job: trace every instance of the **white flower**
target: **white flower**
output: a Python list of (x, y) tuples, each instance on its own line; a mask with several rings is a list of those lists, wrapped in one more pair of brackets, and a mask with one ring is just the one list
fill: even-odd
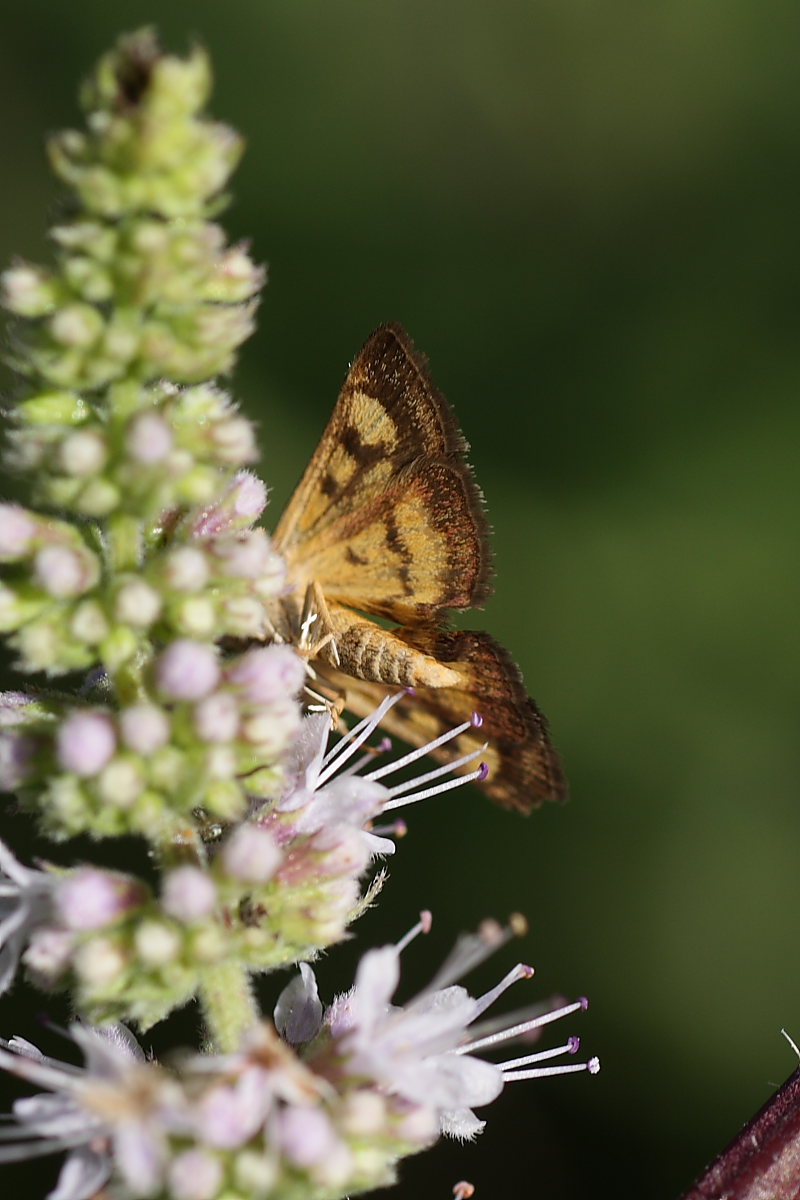
[(352, 991), (337, 997), (322, 1018), (313, 971), (305, 964), (301, 977), (290, 982), (278, 1001), (274, 1019), (288, 1042), (315, 1041), (309, 1052), (309, 1066), (324, 1073), (331, 1060), (351, 1078), (372, 1080), (382, 1092), (400, 1097), (414, 1106), (435, 1110), (441, 1132), (462, 1139), (471, 1139), (485, 1126), (471, 1110), (495, 1100), (507, 1081), (581, 1070), (597, 1071), (600, 1065), (595, 1058), (586, 1063), (543, 1067), (532, 1064), (578, 1051), (579, 1039), (571, 1037), (565, 1045), (501, 1063), (491, 1063), (475, 1056), (475, 1052), (531, 1033), (547, 1023), (586, 1007), (585, 999), (546, 1012), (516, 1014), (476, 1029), (473, 1024), (513, 982), (532, 977), (532, 968), (518, 963), (493, 989), (476, 999), (453, 981), (507, 941), (514, 931), (487, 922), (476, 935), (462, 938), (432, 984), (404, 1007), (391, 1004), (399, 981), (401, 952), (416, 935), (430, 928), (430, 914), (424, 913), (420, 922), (396, 945), (366, 952), (360, 963)]
[(52, 914), (53, 896), (58, 884), (57, 877), (49, 873), (24, 867), (4, 844), (0, 841), (0, 993), (7, 991), (13, 981), (20, 958), (33, 932), (47, 922)]
[(116, 1167), (132, 1195), (144, 1197), (160, 1192), (166, 1160), (166, 1132), (181, 1125), (182, 1115), (175, 1099), (178, 1092), (154, 1064), (145, 1063), (143, 1054), (130, 1033), (120, 1025), (94, 1029), (75, 1024), (69, 1032), (85, 1056), (85, 1066), (80, 1068), (48, 1058), (24, 1039), (0, 1040), (0, 1067), (32, 1083), (46, 1087), (49, 1092), (17, 1100), (12, 1107), (18, 1131), (7, 1130), (0, 1145), (0, 1163), (68, 1150), (57, 1184), (46, 1200), (89, 1200), (109, 1178)]
[(365, 718), (329, 748), (330, 720), (326, 713), (313, 713), (306, 717), (290, 753), (287, 766), (289, 783), (275, 809), (276, 813), (293, 814), (292, 834), (312, 834), (324, 829), (357, 829), (370, 857), (394, 853), (395, 843), (382, 834), (404, 832), (404, 822), (397, 822), (383, 831), (366, 827), (374, 818), (401, 807), (463, 785), (473, 779), (484, 779), (488, 770), (483, 763), (466, 775), (446, 778), (481, 755), (484, 746), (451, 763), (434, 768), (404, 783), (388, 786), (380, 780), (416, 761), (472, 727), (479, 727), (481, 722), (477, 715), (423, 746), (416, 748), (394, 761), (375, 766), (376, 756), (390, 748), (391, 743), (386, 739), (374, 750), (367, 750), (359, 760), (351, 761), (376, 729), (385, 715), (406, 693), (399, 692), (386, 698), (369, 717)]

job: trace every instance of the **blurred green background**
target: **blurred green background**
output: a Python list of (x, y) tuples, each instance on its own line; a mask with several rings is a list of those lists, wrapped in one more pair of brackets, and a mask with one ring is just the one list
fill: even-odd
[[(277, 514), (317, 441), (349, 359), (379, 321), (401, 320), (431, 360), (433, 375), (460, 415), (496, 533), (497, 595), (475, 621), (510, 647), (550, 720), (572, 783), (572, 802), (521, 821), (487, 805), (477, 791), (446, 796), (412, 813), (381, 905), (321, 967), (325, 988), (343, 987), (363, 947), (400, 935), (423, 905), (435, 910), (434, 933), (407, 954), (406, 996), (465, 926), (521, 908), (531, 919), (531, 935), (474, 981), (487, 984), (519, 954), (538, 967), (526, 996), (588, 993), (593, 1007), (569, 1028), (604, 1060), (601, 1075), (509, 1087), (476, 1147), (441, 1147), (405, 1165), (398, 1196), (447, 1197), (458, 1178), (475, 1182), (478, 1200), (521, 1192), (554, 1200), (629, 1195), (645, 1200), (674, 1198), (797, 1063), (778, 1030), (800, 1035), (800, 972), (797, 961), (800, 656), (797, 565), (800, 320), (800, 5), (769, 0), (678, 0), (665, 4), (578, 0), (286, 0), (262, 3), (5, 0), (0, 58), (3, 182), (0, 192), (0, 258), (47, 255), (41, 234), (56, 193), (41, 152), (45, 132), (76, 122), (76, 83), (118, 33), (155, 18), (169, 47), (182, 50), (193, 34), (210, 46), (218, 78), (212, 111), (247, 134), (249, 146), (226, 223), (271, 269), (257, 337), (248, 345), (233, 389), (261, 425), (263, 464)], [(6, 1001), (3, 1032), (18, 1028), (13, 999)]]

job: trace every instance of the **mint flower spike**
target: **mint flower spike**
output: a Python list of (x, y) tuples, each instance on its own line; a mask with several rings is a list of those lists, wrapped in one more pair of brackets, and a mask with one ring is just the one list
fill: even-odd
[[(184, 59), (162, 53), (151, 30), (125, 37), (104, 57), (82, 95), (87, 128), (54, 137), (50, 149), (54, 169), (71, 192), (70, 217), (51, 231), (57, 257), (52, 270), (18, 263), (2, 276), (0, 300), (14, 316), (12, 365), (20, 377), (19, 394), (9, 414), (6, 465), (28, 479), (33, 508), (4, 504), (0, 510), (0, 559), (8, 564), (7, 580), (0, 587), (0, 631), (7, 633), (24, 669), (56, 675), (101, 664), (112, 674), (151, 657), (153, 647), (178, 636), (203, 639), (263, 637), (267, 627), (264, 601), (280, 593), (284, 573), (264, 531), (250, 528), (266, 499), (265, 487), (241, 471), (257, 457), (252, 427), (212, 378), (231, 369), (239, 346), (252, 330), (255, 303), (265, 275), (241, 246), (227, 247), (223, 230), (207, 218), (222, 205), (221, 191), (238, 159), (242, 142), (231, 130), (201, 115), (211, 85), (207, 56), (197, 48)], [(179, 559), (184, 548), (194, 551), (193, 562)]]

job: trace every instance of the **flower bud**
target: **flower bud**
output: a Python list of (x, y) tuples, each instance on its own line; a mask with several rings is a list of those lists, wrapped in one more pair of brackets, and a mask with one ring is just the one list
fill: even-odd
[(21, 506), (8, 503), (0, 503), (0, 561), (14, 561), (26, 556), (38, 531), (38, 525), (32, 516)]
[(230, 537), (218, 539), (213, 545), (213, 553), (219, 564), (219, 570), (229, 577), (248, 579), (258, 579), (268, 570), (273, 552), (268, 538), (264, 530), (259, 529), (245, 532), (234, 538)]
[(50, 274), (41, 268), (25, 263), (20, 264), (4, 272), (0, 278), (2, 289), (0, 300), (3, 306), (19, 316), (35, 318), (44, 316), (53, 309), (56, 302), (56, 291)]
[(330, 1157), (338, 1147), (338, 1140), (328, 1117), (321, 1108), (303, 1107), (295, 1105), (280, 1112), (278, 1132), (278, 1139), (284, 1154), (297, 1166), (308, 1167)]
[(103, 328), (103, 318), (93, 306), (79, 303), (74, 303), (59, 309), (51, 318), (49, 324), (50, 332), (55, 341), (66, 347), (75, 348), (85, 348), (90, 346), (98, 339)]
[(117, 591), (115, 599), (115, 615), (119, 621), (137, 628), (146, 629), (155, 622), (160, 614), (162, 604), (161, 597), (155, 589), (141, 579), (126, 581)]
[(180, 592), (195, 592), (200, 590), (206, 585), (209, 575), (207, 559), (203, 552), (193, 547), (183, 546), (171, 550), (164, 559), (165, 581), (168, 587)]
[(116, 749), (116, 736), (111, 719), (104, 713), (88, 710), (77, 710), (68, 715), (59, 727), (56, 738), (57, 755), (61, 767), (81, 777), (90, 777), (97, 774), (111, 759)]
[(75, 941), (74, 935), (64, 930), (47, 927), (33, 930), (22, 960), (40, 985), (46, 987), (52, 984), (66, 969), (70, 963)]
[(249, 883), (263, 883), (270, 879), (280, 865), (283, 857), (272, 836), (267, 830), (252, 824), (245, 824), (236, 829), (228, 839), (222, 850), (221, 861), (226, 874), (235, 879)]
[(142, 962), (151, 967), (161, 967), (171, 962), (176, 956), (180, 949), (180, 939), (176, 932), (168, 926), (158, 921), (148, 920), (139, 925), (135, 932), (134, 939), (137, 952)]
[(253, 704), (265, 704), (297, 694), (305, 682), (305, 666), (301, 657), (289, 646), (274, 644), (247, 652), (229, 666), (226, 671), (227, 681), (243, 693), (244, 699)]
[(197, 704), (193, 711), (194, 725), (199, 737), (204, 741), (220, 743), (232, 742), (238, 731), (240, 716), (239, 708), (235, 699), (229, 692), (219, 691), (212, 694)]
[(218, 422), (211, 430), (211, 436), (218, 457), (224, 462), (236, 465), (253, 461), (258, 455), (252, 425), (246, 417), (232, 417), (226, 420)]
[(73, 871), (61, 881), (55, 895), (56, 909), (64, 925), (70, 930), (78, 932), (98, 929), (116, 920), (131, 909), (138, 906), (144, 898), (144, 889), (138, 882), (128, 877), (91, 867), (83, 867)]
[(146, 412), (138, 415), (131, 421), (125, 436), (126, 449), (131, 458), (144, 465), (150, 465), (161, 461), (170, 453), (173, 443), (173, 434), (166, 420), (156, 412)]
[(135, 752), (145, 757), (149, 756), (168, 742), (171, 728), (169, 720), (164, 711), (153, 705), (142, 703), (122, 710), (119, 719), (121, 736), (125, 745)]
[(116, 757), (101, 770), (96, 779), (97, 796), (107, 804), (122, 809), (130, 809), (141, 794), (145, 786), (145, 781), (141, 765), (137, 759), (122, 755)]
[(210, 876), (199, 868), (187, 865), (172, 870), (165, 878), (162, 891), (161, 902), (164, 911), (177, 920), (189, 924), (204, 920), (212, 914), (217, 902), (216, 888)]
[(44, 591), (55, 598), (64, 599), (80, 595), (94, 586), (99, 578), (99, 566), (95, 557), (87, 548), (58, 545), (48, 545), (39, 550), (34, 561), (34, 574), (37, 581)]
[(101, 470), (105, 463), (108, 451), (105, 438), (99, 431), (88, 429), (76, 431), (68, 435), (58, 447), (58, 458), (60, 467), (69, 475), (78, 477), (91, 475)]
[(170, 1164), (168, 1173), (169, 1193), (176, 1200), (213, 1200), (220, 1195), (223, 1178), (223, 1168), (220, 1159), (200, 1147), (181, 1152), (175, 1156)]
[(156, 662), (156, 680), (160, 691), (166, 696), (175, 700), (197, 700), (209, 694), (215, 687), (219, 678), (219, 666), (216, 655), (211, 646), (186, 639), (179, 639), (168, 646)]
[(84, 984), (91, 989), (101, 989), (118, 980), (127, 969), (128, 961), (120, 946), (112, 938), (94, 937), (79, 945), (75, 951), (74, 960), (75, 969)]

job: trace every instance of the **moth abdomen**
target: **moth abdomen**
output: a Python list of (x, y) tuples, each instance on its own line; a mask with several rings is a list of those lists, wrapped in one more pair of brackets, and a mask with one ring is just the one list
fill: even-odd
[(392, 632), (342, 607), (331, 607), (330, 615), (339, 668), (347, 673), (367, 681), (403, 687), (457, 687), (461, 677), (459, 672), (407, 644)]

